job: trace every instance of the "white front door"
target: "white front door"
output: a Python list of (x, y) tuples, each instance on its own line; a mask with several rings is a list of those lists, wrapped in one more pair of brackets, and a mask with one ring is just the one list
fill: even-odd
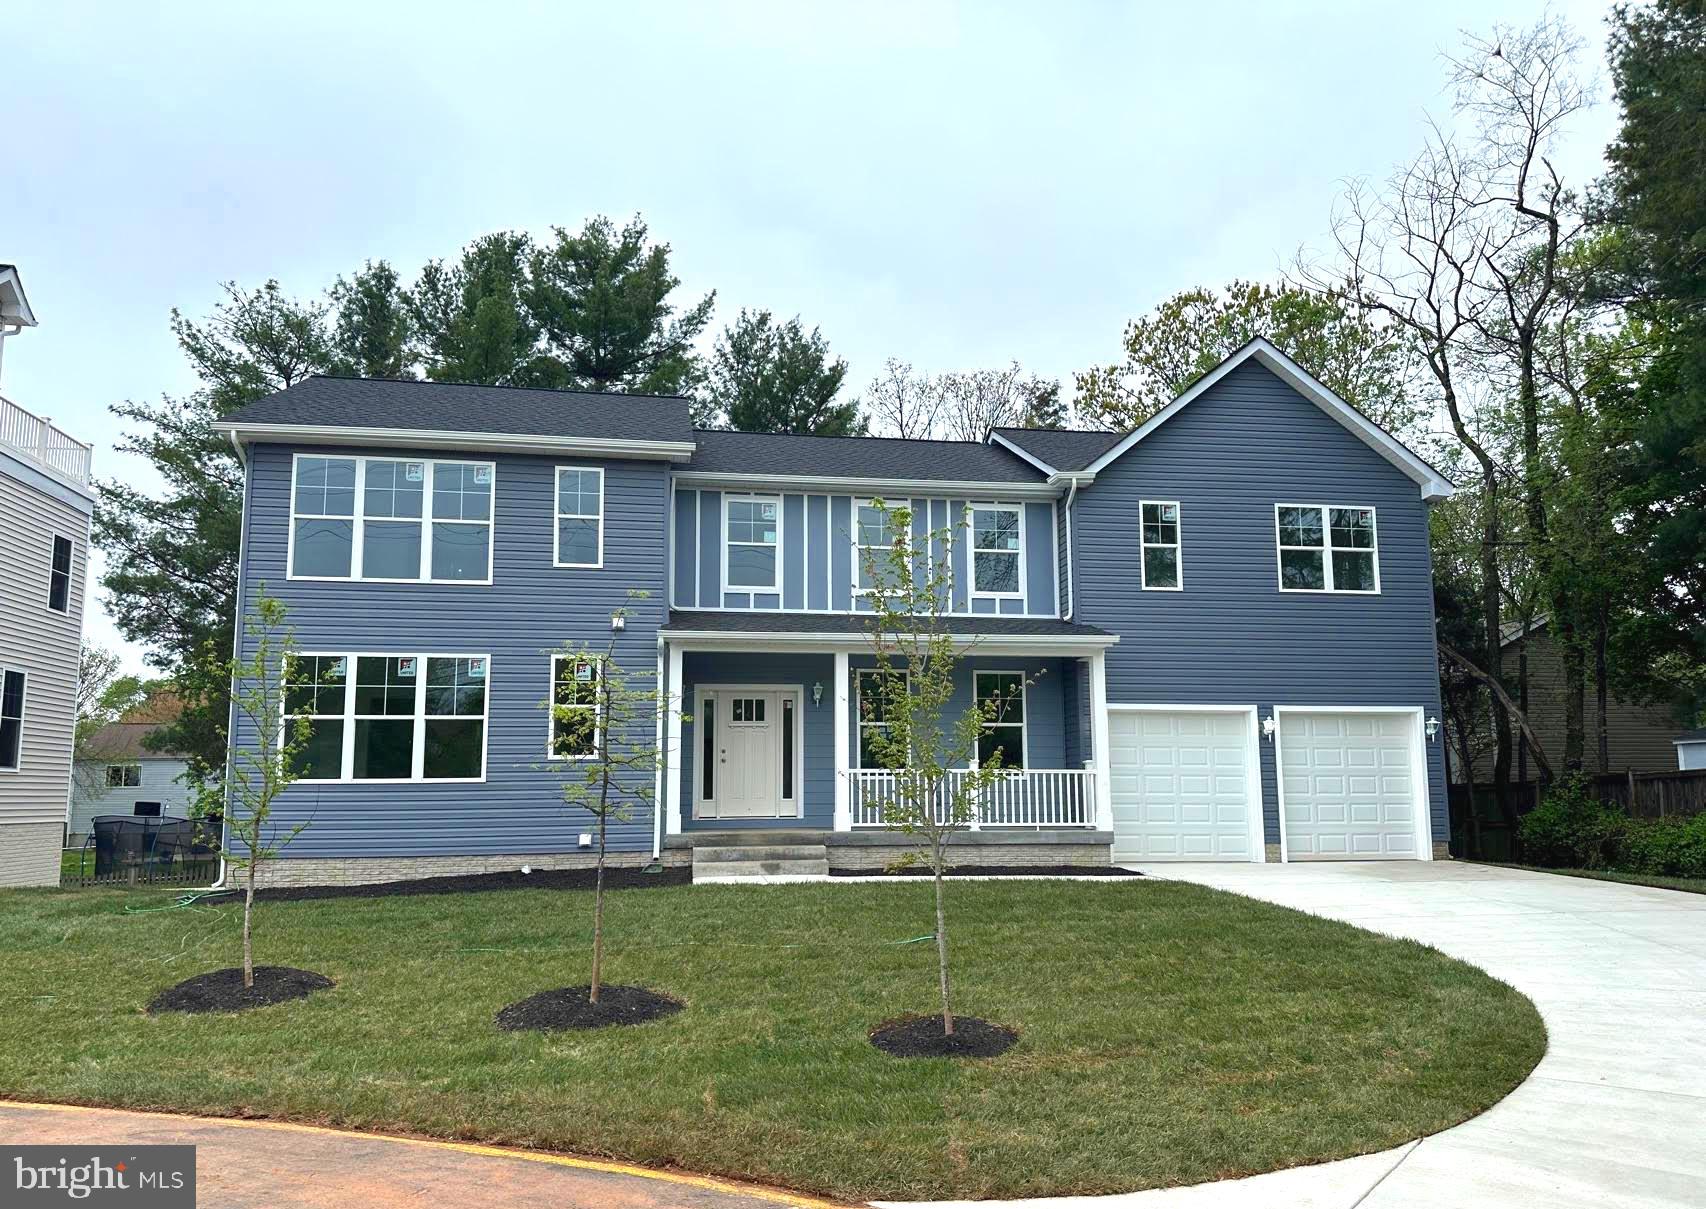
[(1111, 791), (1114, 827), (1113, 862), (1250, 860), (1261, 860), (1259, 782), (1255, 769), (1254, 717), (1251, 710), (1114, 709), (1109, 716)]
[(1281, 812), (1288, 860), (1351, 859), (1417, 859), (1428, 854), (1418, 838), (1426, 824), (1426, 768), (1418, 766), (1420, 714), (1413, 711), (1376, 712), (1287, 710), (1280, 713), (1277, 756), (1279, 765)]
[(717, 819), (776, 819), (781, 812), (781, 727), (783, 723), (781, 701), (788, 693), (755, 689), (730, 689), (719, 694), (720, 723), (713, 748), (717, 757)]

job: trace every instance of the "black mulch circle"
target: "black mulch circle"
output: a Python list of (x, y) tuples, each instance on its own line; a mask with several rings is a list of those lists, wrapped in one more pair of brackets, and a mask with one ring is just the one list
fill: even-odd
[(903, 1017), (880, 1024), (870, 1033), (870, 1041), (877, 1048), (893, 1057), (941, 1057), (986, 1058), (998, 1056), (1016, 1044), (1019, 1036), (1017, 1030), (974, 1017), (958, 1016), (954, 1018), (954, 1034), (944, 1035), (940, 1015)]
[(241, 968), (227, 968), (195, 976), (161, 992), (147, 1006), (148, 1013), (179, 1012), (199, 1013), (241, 1011), (307, 997), (314, 992), (335, 986), (331, 979), (319, 973), (290, 967), (256, 966), (254, 970), (254, 987), (244, 988)]
[(504, 1007), (494, 1017), (498, 1026), (507, 1031), (556, 1031), (639, 1024), (678, 1012), (685, 1005), (672, 997), (641, 987), (606, 985), (601, 987), (598, 1004), (589, 1002), (589, 986), (565, 987), (543, 992)]
[[(506, 890), (592, 890), (597, 877), (594, 869), (535, 870), (527, 875), (518, 870), (474, 875), (461, 875), (347, 886), (279, 887), (257, 890), (256, 900), (272, 902), (446, 894)], [(644, 889), (691, 884), (692, 868), (679, 865), (650, 873), (634, 867), (607, 868), (605, 881), (606, 889)]]

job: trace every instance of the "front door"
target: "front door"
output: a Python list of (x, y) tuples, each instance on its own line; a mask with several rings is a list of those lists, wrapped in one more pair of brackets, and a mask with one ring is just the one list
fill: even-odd
[(717, 818), (776, 817), (781, 814), (781, 766), (782, 692), (734, 689), (721, 695), (720, 740), (714, 745), (718, 763)]

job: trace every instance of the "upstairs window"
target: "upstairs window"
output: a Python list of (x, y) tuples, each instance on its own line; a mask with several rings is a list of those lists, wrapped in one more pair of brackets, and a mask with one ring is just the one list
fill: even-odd
[(25, 713), (26, 675), (23, 670), (0, 668), (0, 771), (18, 771), (20, 767), (22, 730)]
[(560, 567), (599, 568), (602, 564), (603, 536), (602, 525), (604, 472), (601, 468), (561, 466), (556, 470), (556, 526), (555, 565)]
[(492, 514), (495, 471), (493, 463), (299, 455), (294, 462), (289, 573), (292, 578), (365, 580), (383, 582), (491, 583)]
[(973, 595), (988, 597), (1021, 597), (1021, 564), (1022, 554), (1021, 513), (1019, 508), (995, 505), (978, 505), (971, 508), (973, 579)]
[(1157, 502), (1143, 501), (1141, 505), (1141, 586), (1147, 590), (1179, 590), (1182, 586), (1180, 523), (1180, 505), (1176, 502)]
[(974, 688), (977, 705), (983, 717), (977, 752), (979, 767), (991, 764), (999, 753), (1000, 767), (1022, 770), (1025, 766), (1025, 688), (1023, 674), (1015, 672), (980, 672), (974, 673)]
[(105, 767), (105, 784), (108, 789), (141, 787), (141, 766), (137, 764), (113, 764)]
[(48, 601), (48, 608), (61, 613), (68, 613), (70, 592), (73, 547), (69, 537), (55, 535), (52, 540), (52, 547)]
[(597, 755), (601, 734), (601, 720), (599, 706), (599, 664), (595, 658), (557, 655), (552, 657), (553, 693), (548, 756), (558, 759), (585, 759)]
[(289, 727), (306, 718), (310, 737), (298, 757), (298, 774), (303, 781), (374, 781), (481, 780), (484, 774), (488, 658), (484, 656), (314, 654), (296, 655), (286, 677), (286, 714)]
[(896, 519), (893, 512), (878, 508), (873, 502), (856, 503), (855, 563), (857, 590), (862, 593), (872, 591), (875, 578), (891, 589), (897, 588), (896, 571), (891, 562), (891, 553), (896, 543)]
[(1378, 594), (1379, 590), (1378, 546), (1375, 509), (1358, 507), (1284, 504), (1276, 506), (1276, 517), (1280, 591)]
[(726, 501), (725, 587), (735, 589), (776, 591), (778, 583), (780, 501), (775, 497), (731, 496)]

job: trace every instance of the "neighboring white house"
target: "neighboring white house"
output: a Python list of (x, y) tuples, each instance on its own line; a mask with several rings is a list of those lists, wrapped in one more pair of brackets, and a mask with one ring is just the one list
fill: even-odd
[[(0, 885), (56, 885), (70, 792), (74, 721), (93, 492), (90, 486), (90, 447), (0, 394)], [(36, 323), (14, 266), (0, 263), (0, 352), (7, 338)]]
[(1674, 740), (1679, 771), (1706, 770), (1706, 728), (1683, 733)]
[(66, 844), (72, 847), (81, 846), (89, 836), (91, 819), (114, 814), (135, 817), (188, 817), (192, 796), (181, 779), (189, 766), (181, 755), (148, 750), (146, 738), (163, 727), (161, 721), (118, 721), (103, 727), (88, 739), (75, 767)]

